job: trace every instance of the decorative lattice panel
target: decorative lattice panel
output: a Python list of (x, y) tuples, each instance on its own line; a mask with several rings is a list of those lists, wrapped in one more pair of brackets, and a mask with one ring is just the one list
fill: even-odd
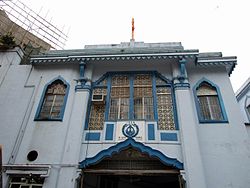
[(105, 105), (103, 104), (92, 104), (91, 109), (89, 123), (89, 129), (92, 130), (102, 130), (103, 128), (104, 123), (104, 119)]
[(111, 92), (111, 98), (129, 98), (130, 90), (130, 88), (125, 86), (123, 87), (112, 87)]
[(56, 84), (53, 84), (48, 87), (47, 94), (55, 94), (53, 95), (57, 94), (64, 95), (66, 92), (66, 88), (64, 84), (58, 83), (54, 83)]
[(175, 128), (174, 118), (173, 109), (173, 105), (171, 93), (171, 89), (167, 87), (158, 87), (157, 90), (157, 100), (158, 108), (157, 106), (158, 116), (158, 125), (160, 130), (174, 130)]
[(211, 95), (217, 95), (216, 89), (213, 87), (205, 83), (203, 83), (197, 90), (197, 94), (198, 96)]
[(166, 85), (166, 82), (160, 78), (158, 76), (156, 79), (156, 85)]
[(134, 84), (135, 86), (140, 85), (147, 85), (152, 86), (152, 76), (147, 74), (137, 74), (139, 75), (135, 75), (134, 80)]
[(118, 76), (113, 76), (112, 79), (112, 83), (111, 81), (112, 85), (113, 86), (129, 86), (129, 77), (125, 75), (116, 75)]
[(98, 95), (107, 95), (107, 89), (105, 88), (96, 88), (94, 89), (93, 90), (93, 94)]

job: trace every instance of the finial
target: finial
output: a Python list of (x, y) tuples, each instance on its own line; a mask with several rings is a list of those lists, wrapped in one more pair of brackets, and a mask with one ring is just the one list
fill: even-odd
[(135, 31), (134, 22), (134, 17), (132, 17), (132, 39), (130, 40), (134, 41), (135, 40), (134, 37), (134, 29)]

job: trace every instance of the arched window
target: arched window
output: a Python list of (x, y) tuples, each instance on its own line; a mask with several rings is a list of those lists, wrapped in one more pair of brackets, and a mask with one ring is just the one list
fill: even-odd
[(195, 88), (196, 100), (197, 108), (199, 119), (201, 123), (212, 122), (223, 122), (227, 121), (226, 119), (226, 115), (224, 109), (222, 100), (220, 96), (218, 88), (214, 85), (213, 85), (206, 81), (204, 81), (199, 83), (197, 88), (196, 86)]
[(69, 85), (64, 83), (61, 79), (57, 79), (45, 87), (45, 91), (40, 102), (36, 116), (35, 120), (62, 120), (63, 115), (66, 102)]

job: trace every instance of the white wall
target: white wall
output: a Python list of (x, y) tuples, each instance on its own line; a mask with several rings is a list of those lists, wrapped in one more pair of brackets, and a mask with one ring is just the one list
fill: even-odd
[[(224, 68), (222, 67), (206, 68), (198, 67), (194, 70), (188, 70), (188, 74), (191, 86), (191, 89), (203, 76), (218, 86), (220, 90), (228, 119), (228, 123), (208, 123), (198, 124), (197, 128), (199, 132), (199, 136), (200, 144), (207, 182), (207, 187), (219, 188), (228, 187), (240, 188), (250, 184), (250, 162), (249, 158), (250, 154), (250, 144), (240, 110), (235, 97), (231, 84)], [(198, 117), (196, 117), (197, 121), (198, 123)], [(194, 101), (193, 103), (195, 108)]]
[[(44, 186), (47, 188), (60, 186), (67, 182), (66, 187), (71, 187), (77, 175), (77, 168), (78, 162), (85, 159), (85, 157), (92, 157), (102, 150), (114, 145), (116, 143), (83, 143), (81, 147), (83, 132), (81, 129), (84, 125), (86, 116), (85, 114), (88, 96), (84, 94), (84, 101), (80, 100), (77, 104), (77, 97), (75, 89), (76, 82), (73, 80), (79, 78), (79, 69), (78, 65), (19, 65), (21, 54), (15, 52), (0, 54), (0, 126), (2, 131), (0, 133), (0, 142), (3, 146), (3, 163), (26, 164), (51, 164), (52, 168), (50, 177), (46, 179)], [(207, 187), (220, 188), (240, 188), (245, 187), (250, 184), (250, 142), (246, 130), (239, 106), (235, 98), (233, 90), (227, 74), (223, 67), (208, 67), (206, 68), (190, 66), (188, 64), (187, 73), (191, 88), (191, 94), (193, 87), (200, 79), (204, 77), (219, 86), (225, 107), (228, 119), (228, 123), (200, 124), (198, 120), (194, 98), (192, 97), (192, 108), (187, 110), (192, 110), (198, 134), (199, 148), (201, 152), (201, 158), (204, 168)], [(58, 76), (62, 77), (70, 84), (70, 88), (65, 111), (63, 121), (34, 121), (35, 114), (45, 85)], [(166, 77), (172, 80), (172, 68), (170, 63), (158, 60), (155, 62), (151, 61), (139, 62), (99, 62), (87, 67), (86, 75), (95, 81), (108, 71), (139, 71), (156, 70)], [(182, 162), (184, 157), (182, 151), (183, 143), (173, 144), (156, 142), (158, 143), (144, 143), (151, 147), (160, 151), (169, 157), (176, 158)], [(38, 157), (35, 161), (31, 162), (27, 160), (27, 153), (32, 150), (38, 151)], [(181, 101), (181, 105), (185, 108), (185, 101)], [(194, 146), (190, 145), (187, 149), (192, 150)], [(197, 165), (196, 161), (193, 161), (193, 166)], [(80, 157), (78, 152), (81, 149)], [(75, 130), (75, 135), (71, 131)]]

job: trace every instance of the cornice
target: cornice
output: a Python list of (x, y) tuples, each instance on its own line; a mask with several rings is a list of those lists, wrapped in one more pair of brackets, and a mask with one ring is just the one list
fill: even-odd
[(58, 56), (35, 56), (30, 59), (30, 63), (35, 64), (45, 64), (50, 63), (48, 64), (59, 63), (78, 63), (84, 61), (88, 61), (86, 62), (93, 61), (113, 61), (122, 60), (120, 61), (129, 60), (140, 60), (161, 59), (169, 59), (190, 58), (196, 58), (198, 54), (198, 51), (195, 51), (191, 52), (181, 52), (161, 53), (140, 54), (120, 54), (90, 55), (78, 55)]
[(216, 66), (225, 66), (227, 70), (229, 76), (230, 76), (235, 67), (237, 63), (237, 57), (235, 56), (229, 56), (227, 57), (198, 57), (197, 60), (196, 65), (199, 66), (207, 67)]

